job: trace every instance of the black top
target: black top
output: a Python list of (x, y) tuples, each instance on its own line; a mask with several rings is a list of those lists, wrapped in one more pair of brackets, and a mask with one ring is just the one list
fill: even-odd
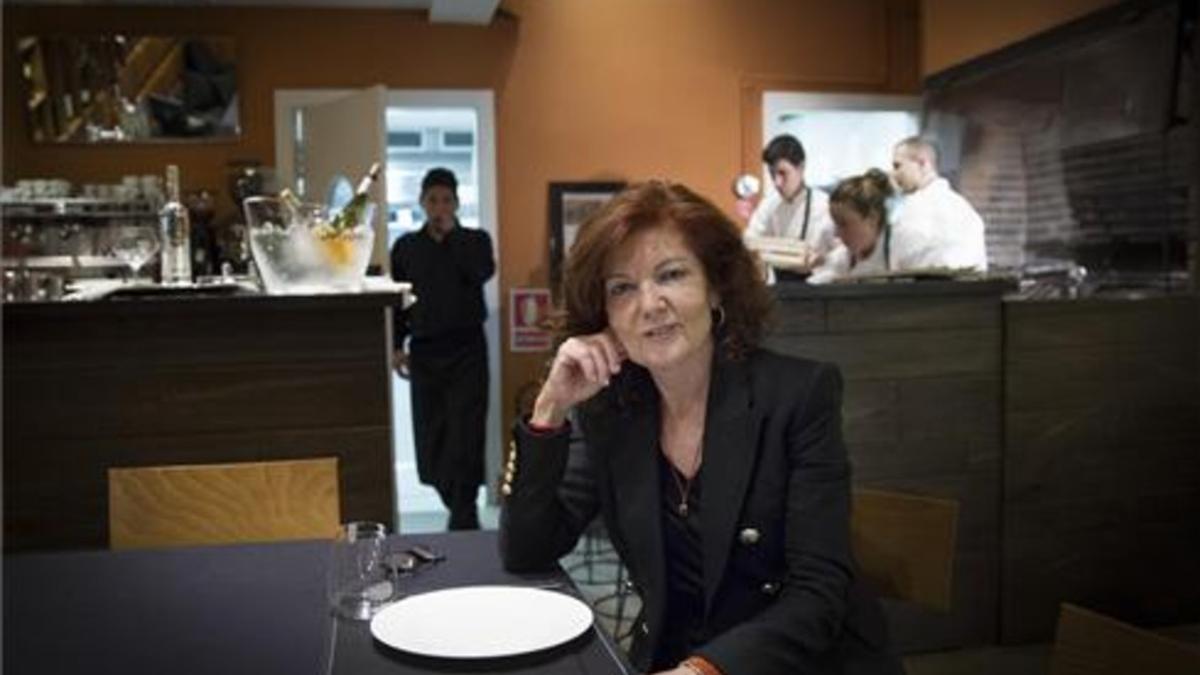
[(687, 515), (680, 514), (680, 503), (684, 498), (682, 486), (688, 483), (660, 452), (660, 490), (662, 497), (662, 519), (666, 572), (667, 602), (663, 637), (653, 661), (663, 667), (673, 666), (691, 654), (693, 649), (704, 642), (703, 627), (704, 603), (703, 553), (700, 525), (700, 474), (697, 473), (686, 490)]
[(394, 346), (400, 349), (409, 335), (415, 340), (429, 340), (460, 334), (474, 335), (486, 317), (482, 286), (496, 272), (491, 240), (485, 231), (464, 228), (457, 223), (439, 243), (430, 235), (428, 222), (421, 230), (404, 235), (397, 240), (390, 251), (392, 275), (395, 280), (412, 282), (417, 301), (411, 308), (395, 311)]

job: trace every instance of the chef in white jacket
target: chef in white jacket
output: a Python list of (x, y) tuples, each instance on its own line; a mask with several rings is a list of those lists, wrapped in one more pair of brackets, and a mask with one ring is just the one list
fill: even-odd
[(830, 196), (830, 210), (839, 244), (806, 280), (810, 283), (826, 283), (842, 279), (916, 270), (930, 266), (928, 261), (937, 259), (940, 242), (920, 229), (899, 229), (889, 219), (889, 204), (894, 193), (889, 176), (879, 169), (872, 169), (864, 174), (841, 180)]
[[(820, 261), (837, 245), (833, 223), (829, 213), (828, 198), (823, 191), (806, 185), (804, 176), (806, 155), (802, 144), (795, 136), (785, 134), (773, 138), (763, 150), (762, 159), (768, 167), (775, 189), (764, 196), (752, 214), (745, 233), (748, 238), (759, 237), (786, 238), (805, 242), (811, 251), (813, 259)], [(799, 265), (786, 268), (790, 271), (807, 272), (809, 266)]]
[(979, 272), (987, 271), (987, 259), (983, 220), (967, 200), (952, 189), (947, 181), (938, 174), (938, 150), (932, 141), (919, 137), (909, 137), (894, 147), (892, 176), (903, 195), (892, 214), (891, 222), (895, 233), (905, 233), (927, 241), (920, 258), (910, 260), (905, 264), (920, 267), (967, 268)]

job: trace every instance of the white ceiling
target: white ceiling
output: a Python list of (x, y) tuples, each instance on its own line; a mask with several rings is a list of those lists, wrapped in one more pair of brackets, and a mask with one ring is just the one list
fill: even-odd
[(50, 6), (128, 6), (175, 7), (311, 7), (344, 8), (348, 7), (408, 10), (428, 10), (430, 23), (457, 23), (483, 25), (489, 24), (501, 0), (18, 0), (11, 4)]

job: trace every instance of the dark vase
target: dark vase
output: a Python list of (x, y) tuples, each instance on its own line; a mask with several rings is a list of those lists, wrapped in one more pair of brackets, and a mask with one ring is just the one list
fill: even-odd
[(236, 162), (229, 165), (229, 190), (237, 212), (241, 217), (243, 200), (248, 197), (262, 195), (264, 190), (264, 176), (260, 165), (256, 162)]

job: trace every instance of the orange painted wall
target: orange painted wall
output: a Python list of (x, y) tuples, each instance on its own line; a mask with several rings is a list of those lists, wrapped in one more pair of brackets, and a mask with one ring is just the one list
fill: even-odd
[[(16, 34), (121, 30), (132, 33), (206, 33), (230, 35), (237, 39), (244, 137), (230, 144), (111, 147), (33, 146), (26, 140), (12, 60), (5, 52), (4, 182), (24, 177), (61, 176), (77, 181), (111, 181), (123, 174), (156, 172), (169, 162), (181, 164), (185, 187), (223, 187), (226, 162), (250, 157), (273, 164), (272, 91), (277, 88), (348, 87), (382, 83), (394, 88), (491, 88), (496, 91), (502, 300), (511, 286), (546, 285), (546, 194), (548, 181), (666, 177), (689, 184), (727, 208), (733, 207), (728, 185), (745, 160), (758, 152), (744, 141), (748, 113), (741, 96), (748, 82), (782, 82), (801, 88), (916, 92), (917, 86), (917, 0), (788, 0), (507, 0), (503, 6), (509, 13), (485, 28), (433, 26), (420, 14), (373, 10), (3, 7), (6, 45)], [(504, 420), (511, 420), (516, 390), (536, 377), (547, 355), (516, 355), (505, 352), (502, 362)]]
[(1003, 47), (1115, 3), (1119, 0), (1006, 0), (1002, 2), (991, 0), (921, 0), (921, 62), (923, 75), (928, 75), (970, 59)]

